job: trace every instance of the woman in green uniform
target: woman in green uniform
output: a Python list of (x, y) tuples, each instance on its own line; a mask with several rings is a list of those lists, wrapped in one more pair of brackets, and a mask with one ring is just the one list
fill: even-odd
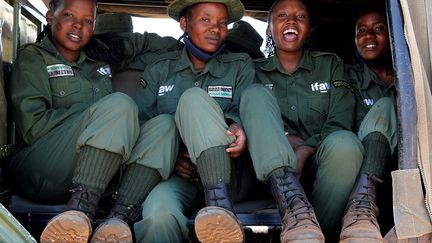
[[(104, 221), (93, 234), (93, 240), (105, 241), (112, 237), (131, 242), (132, 236), (128, 224), (134, 221), (140, 214), (140, 206), (149, 191), (163, 178), (167, 178), (173, 169), (175, 158), (160, 155), (161, 147), (175, 147), (177, 138), (172, 120), (160, 119), (149, 121), (141, 127), (138, 121), (138, 110), (134, 101), (126, 95), (121, 93), (111, 94), (111, 69), (107, 63), (90, 58), (83, 49), (91, 42), (96, 11), (96, 0), (51, 0), (46, 16), (48, 25), (37, 43), (27, 45), (20, 49), (13, 68), (11, 87), (13, 114), (23, 143), (20, 149), (12, 158), (10, 168), (14, 185), (19, 193), (33, 201), (45, 203), (62, 203), (68, 200), (67, 210), (51, 220), (41, 235), (40, 242), (87, 242), (92, 232), (92, 220), (95, 214), (99, 199), (118, 169), (123, 169), (123, 176), (115, 194), (116, 202)], [(124, 41), (125, 52), (132, 55), (143, 52), (162, 51), (176, 41), (145, 33), (141, 35), (132, 35)], [(170, 136), (170, 139), (162, 140), (157, 137), (149, 139), (148, 135), (155, 127), (159, 129), (161, 137)], [(159, 161), (157, 166), (152, 162)]]
[[(241, 242), (244, 238), (242, 230), (233, 211), (229, 190), (231, 167), (231, 157), (237, 157), (246, 147), (246, 138), (240, 125), (239, 112), (240, 95), (245, 88), (253, 82), (255, 75), (253, 63), (248, 55), (243, 53), (229, 53), (224, 50), (224, 41), (228, 33), (228, 24), (243, 17), (244, 5), (238, 0), (176, 0), (168, 6), (168, 15), (179, 22), (184, 34), (181, 38), (185, 46), (182, 50), (164, 54), (144, 71), (142, 86), (137, 93), (137, 102), (142, 120), (162, 115), (171, 116), (181, 136), (181, 142), (185, 149), (179, 154), (176, 172), (181, 176), (173, 175), (170, 179), (159, 184), (152, 192), (143, 204), (143, 220), (135, 225), (137, 240), (153, 242), (180, 242), (187, 239), (187, 219), (184, 215), (196, 195), (196, 184), (184, 181), (197, 178), (189, 173), (183, 174), (181, 168), (197, 168), (205, 191), (206, 207), (198, 213), (195, 223), (196, 234), (201, 242), (222, 242), (227, 239), (233, 242)], [(223, 226), (219, 234), (215, 235), (210, 234), (213, 227)], [(176, 157), (178, 152), (167, 149), (165, 153), (174, 153)]]
[(377, 220), (378, 208), (376, 204), (377, 186), (382, 180), (397, 146), (397, 122), (395, 105), (396, 93), (394, 82), (394, 75), (391, 57), (388, 28), (386, 16), (380, 8), (372, 8), (360, 14), (356, 24), (355, 44), (357, 49), (356, 56), (360, 63), (353, 65), (346, 65), (347, 74), (354, 88), (357, 100), (356, 111), (356, 130), (365, 150), (364, 158), (356, 184), (351, 194), (346, 214), (343, 220), (343, 226), (340, 239), (347, 242), (358, 239), (369, 242), (382, 242), (383, 240)]
[[(267, 41), (268, 58), (255, 61), (257, 81), (263, 84), (271, 90), (276, 98), (280, 108), (286, 136), (294, 152), (297, 161), (296, 174), (308, 190), (310, 200), (322, 229), (330, 243), (338, 235), (339, 227), (348, 198), (361, 164), (363, 148), (356, 135), (351, 132), (353, 124), (354, 97), (351, 86), (347, 83), (344, 73), (344, 68), (342, 60), (333, 54), (309, 51), (304, 48), (304, 44), (310, 33), (310, 14), (304, 2), (300, 0), (280, 0), (275, 2), (269, 11)], [(252, 129), (248, 129), (247, 121), (255, 121), (251, 118), (247, 119), (242, 119), (248, 138), (248, 143), (254, 163), (259, 163), (265, 166), (265, 160), (258, 154), (253, 156), (253, 150), (273, 145), (267, 140), (260, 140), (264, 135), (259, 135), (260, 129), (255, 129), (256, 137), (253, 141)], [(291, 178), (289, 173), (283, 174), (280, 170), (279, 175)], [(241, 111), (248, 110), (241, 107)], [(292, 173), (292, 169), (286, 169)], [(251, 147), (255, 143), (255, 148)]]

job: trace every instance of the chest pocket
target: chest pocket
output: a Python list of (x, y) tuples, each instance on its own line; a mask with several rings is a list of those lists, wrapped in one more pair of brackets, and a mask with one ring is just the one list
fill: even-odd
[(224, 113), (228, 112), (230, 107), (231, 107), (232, 101), (232, 99), (230, 98), (220, 98), (214, 97), (214, 98), (219, 105), (221, 109)]
[(307, 99), (307, 106), (306, 121), (305, 123), (320, 130), (324, 124), (327, 118), (328, 113), (329, 101), (329, 96), (327, 95), (321, 95), (317, 97), (311, 97)]
[(79, 102), (81, 97), (80, 90), (81, 92), (81, 83), (77, 80), (66, 78), (50, 78), (51, 89), (53, 100), (53, 107), (56, 108), (65, 107), (69, 107), (73, 104)]

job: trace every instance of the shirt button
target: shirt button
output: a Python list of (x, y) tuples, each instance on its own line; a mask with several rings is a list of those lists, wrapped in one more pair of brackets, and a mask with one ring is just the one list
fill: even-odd
[(200, 83), (198, 82), (194, 82), (194, 86), (197, 87), (201, 86), (200, 85)]
[(94, 92), (99, 92), (100, 90), (100, 89), (96, 87), (95, 89), (94, 87)]
[(296, 106), (292, 105), (294, 106), (291, 106), (291, 110), (295, 111), (296, 110)]
[(63, 90), (59, 92), (60, 97), (61, 96), (64, 96), (65, 94), (65, 90), (64, 92)]

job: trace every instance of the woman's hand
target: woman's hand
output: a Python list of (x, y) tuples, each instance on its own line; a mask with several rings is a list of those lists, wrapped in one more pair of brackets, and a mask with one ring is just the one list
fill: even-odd
[(197, 166), (191, 162), (188, 152), (184, 151), (179, 153), (176, 162), (175, 166), (174, 171), (177, 175), (187, 181), (198, 181), (199, 174), (198, 173)]
[(229, 156), (235, 158), (237, 157), (245, 150), (247, 145), (246, 140), (246, 136), (244, 132), (244, 131), (240, 125), (236, 123), (232, 123), (229, 128), (227, 132), (228, 137), (229, 136), (235, 136), (236, 138), (234, 142), (230, 143), (227, 149), (225, 150), (231, 155)]
[(308, 146), (302, 145), (301, 145), (294, 149), (294, 151), (297, 159), (296, 176), (299, 180), (300, 179), (305, 165), (307, 160), (315, 154), (316, 150), (316, 148)]
[(286, 136), (290, 144), (294, 151), (297, 147), (298, 147), (302, 145), (303, 145), (304, 141), (302, 138), (296, 135), (291, 135), (287, 134)]

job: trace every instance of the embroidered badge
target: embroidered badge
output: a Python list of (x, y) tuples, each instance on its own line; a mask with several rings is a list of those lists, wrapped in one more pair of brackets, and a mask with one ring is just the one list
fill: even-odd
[(271, 83), (268, 83), (263, 85), (269, 89), (269, 90), (273, 90), (273, 86), (275, 86)]
[(315, 92), (327, 93), (330, 89), (331, 87), (330, 83), (326, 82), (321, 83), (317, 82), (316, 82), (312, 84), (311, 85), (311, 90)]
[(142, 78), (141, 77), (139, 84), (140, 82), (140, 85), (144, 88), (146, 88), (147, 84), (147, 82)]
[(74, 76), (74, 72), (72, 68), (72, 67), (69, 66), (64, 64), (56, 64), (52, 65), (46, 66), (48, 74), (50, 78), (64, 77), (69, 76)]
[(333, 86), (337, 88), (342, 87), (348, 88), (351, 92), (355, 92), (354, 91), (351, 85), (347, 82), (342, 80), (340, 80), (332, 82)]
[(233, 95), (233, 87), (231, 86), (208, 86), (207, 90), (209, 95), (214, 98), (226, 98), (231, 99)]

